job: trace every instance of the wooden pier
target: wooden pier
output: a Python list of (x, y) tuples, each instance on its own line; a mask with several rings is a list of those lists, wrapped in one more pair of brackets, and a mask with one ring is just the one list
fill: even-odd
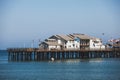
[(116, 58), (120, 57), (120, 49), (111, 49), (113, 48), (102, 50), (41, 50), (37, 48), (9, 48), (8, 50), (7, 48), (8, 54), (8, 61), (38, 61), (51, 60), (51, 58), (54, 58), (56, 60), (71, 59), (77, 59), (92, 58)]

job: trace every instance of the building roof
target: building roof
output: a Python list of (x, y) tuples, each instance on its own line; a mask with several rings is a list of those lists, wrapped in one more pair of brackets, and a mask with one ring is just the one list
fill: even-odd
[(67, 41), (69, 40), (73, 41), (71, 40), (75, 40), (67, 35), (55, 35), (58, 37), (63, 39)]
[(60, 37), (56, 35), (52, 35), (52, 36), (48, 38), (50, 39), (60, 39)]
[(60, 39), (67, 40), (65, 41), (72, 40), (70, 41), (74, 40), (75, 37), (77, 37), (81, 39), (90, 39), (95, 40), (100, 38), (98, 38), (94, 37), (86, 35), (86, 34), (73, 33), (73, 34), (66, 35), (62, 34), (58, 35), (54, 35), (48, 38), (51, 39)]
[(75, 37), (77, 37), (81, 39), (92, 39), (93, 37), (83, 34), (69, 34), (70, 36), (74, 38)]
[(47, 41), (49, 42), (45, 41), (47, 42), (42, 42), (48, 45), (56, 46), (57, 45), (61, 45), (56, 42), (51, 42)]
[(77, 37), (81, 39), (91, 39), (97, 41), (95, 40), (100, 39), (95, 37), (89, 36), (85, 34), (73, 33), (75, 34), (69, 34), (69, 36), (73, 38)]

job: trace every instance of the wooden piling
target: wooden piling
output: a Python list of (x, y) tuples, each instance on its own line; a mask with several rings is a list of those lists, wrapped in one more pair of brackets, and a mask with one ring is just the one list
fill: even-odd
[(84, 58), (82, 59), (87, 58), (119, 58), (120, 56), (120, 49), (117, 50), (115, 49), (98, 50), (46, 50), (34, 49), (30, 49), (24, 48), (26, 49), (22, 48), (22, 49), (20, 48), (14, 49), (10, 48), (12, 49), (8, 49), (8, 61), (40, 61), (47, 60), (51, 60), (51, 58), (54, 58), (55, 60), (66, 59), (79, 59)]

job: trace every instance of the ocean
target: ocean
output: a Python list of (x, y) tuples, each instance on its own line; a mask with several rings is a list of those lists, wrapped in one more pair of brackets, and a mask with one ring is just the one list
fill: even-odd
[(84, 59), (72, 59), (66, 60), (48, 61), (37, 61), (19, 62), (8, 62), (8, 60), (7, 51), (0, 51), (0, 80), (120, 80), (120, 58), (102, 58)]

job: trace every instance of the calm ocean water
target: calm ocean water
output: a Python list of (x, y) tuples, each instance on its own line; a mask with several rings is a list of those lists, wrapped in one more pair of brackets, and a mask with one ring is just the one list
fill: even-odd
[(0, 51), (0, 80), (120, 80), (120, 58), (109, 58), (103, 59), (99, 58), (95, 59), (76, 59), (60, 61), (56, 61), (52, 62), (52, 61), (32, 62), (8, 62), (7, 59), (7, 52), (5, 51)]

